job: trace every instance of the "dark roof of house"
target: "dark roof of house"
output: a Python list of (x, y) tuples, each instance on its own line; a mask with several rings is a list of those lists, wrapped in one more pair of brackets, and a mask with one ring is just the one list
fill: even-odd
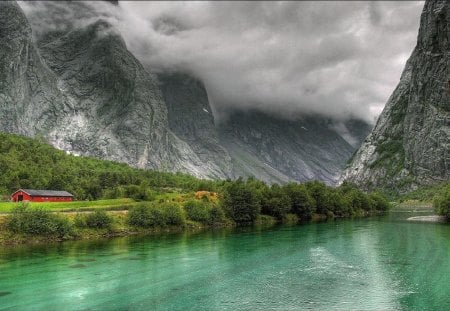
[(26, 189), (19, 189), (31, 196), (36, 196), (55, 197), (72, 197), (74, 196), (70, 193), (66, 191), (45, 190)]

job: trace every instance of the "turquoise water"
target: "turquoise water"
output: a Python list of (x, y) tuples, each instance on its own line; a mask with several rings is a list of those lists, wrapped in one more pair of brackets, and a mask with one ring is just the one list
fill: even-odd
[(386, 217), (354, 220), (342, 220), (324, 223), (262, 230), (254, 229), (136, 238), (120, 238), (107, 241), (85, 242), (73, 242), (44, 247), (3, 248), (0, 255), (0, 310), (450, 310), (450, 225), (441, 224), (409, 223), (404, 220), (412, 214), (395, 212)]

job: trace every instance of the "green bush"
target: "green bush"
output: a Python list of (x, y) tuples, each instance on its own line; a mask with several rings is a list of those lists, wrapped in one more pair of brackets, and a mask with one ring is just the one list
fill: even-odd
[(166, 225), (184, 225), (186, 221), (186, 219), (184, 211), (182, 207), (176, 204), (170, 203), (161, 206), (163, 213), (163, 215), (165, 219)]
[(328, 211), (333, 209), (332, 198), (330, 197), (330, 193), (331, 189), (322, 182), (318, 181), (312, 181), (305, 184), (307, 190), (313, 200), (314, 204), (313, 211), (320, 214), (327, 214)]
[(218, 206), (213, 206), (210, 211), (210, 218), (209, 220), (211, 225), (216, 225), (225, 222), (226, 218), (225, 214), (222, 208)]
[(346, 202), (347, 202), (350, 209), (353, 213), (358, 211), (359, 210), (370, 210), (371, 208), (372, 207), (366, 194), (365, 194), (361, 191), (360, 190), (355, 188), (347, 193), (346, 192), (345, 198)]
[(371, 209), (374, 210), (381, 211), (385, 211), (389, 209), (390, 207), (390, 205), (386, 198), (381, 194), (377, 192), (372, 192), (374, 193), (370, 193), (368, 197), (369, 203), (371, 205)]
[(215, 205), (210, 203), (206, 203), (205, 201), (201, 200), (202, 201), (194, 200), (189, 200), (184, 205), (184, 209), (186, 212), (188, 219), (210, 225), (215, 225), (223, 223), (226, 219), (225, 213), (221, 207)]
[(269, 215), (275, 217), (279, 220), (280, 220), (289, 212), (291, 208), (291, 204), (290, 199), (287, 195), (283, 195), (279, 196), (276, 196), (266, 199), (262, 201), (262, 207), (261, 209), (263, 214)]
[(112, 224), (113, 220), (111, 216), (106, 213), (105, 211), (98, 210), (91, 213), (88, 213), (85, 218), (86, 227), (91, 228), (110, 228)]
[(78, 213), (75, 215), (74, 222), (75, 227), (77, 227), (82, 228), (87, 227), (86, 222), (86, 218), (82, 213)]
[(160, 211), (149, 204), (142, 204), (130, 209), (128, 215), (128, 223), (133, 226), (140, 227), (150, 227), (166, 225), (165, 224), (164, 220)]
[(185, 222), (185, 217), (183, 209), (179, 206), (175, 204), (167, 203), (169, 204), (155, 204), (145, 203), (137, 206), (129, 210), (128, 217), (128, 223), (133, 226), (146, 228), (155, 227), (163, 227), (169, 225), (183, 225)]
[(450, 218), (450, 183), (448, 183), (441, 191), (436, 197), (434, 200), (433, 205), (436, 210), (438, 214), (446, 216), (448, 218)]
[(73, 227), (68, 219), (56, 214), (51, 213), (40, 208), (36, 208), (32, 209), (28, 208), (27, 204), (21, 204), (13, 210), (11, 214), (6, 217), (6, 228), (15, 233), (21, 233), (37, 235), (52, 235), (62, 237), (71, 235), (73, 232)]
[(195, 221), (197, 221), (203, 223), (208, 223), (210, 220), (210, 214), (211, 210), (210, 206), (206, 203), (202, 201), (192, 200), (185, 202), (184, 206), (188, 219)]

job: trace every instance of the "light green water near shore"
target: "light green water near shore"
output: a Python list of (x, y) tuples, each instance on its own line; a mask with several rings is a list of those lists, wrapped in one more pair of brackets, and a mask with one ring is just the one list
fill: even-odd
[(252, 229), (234, 230), (140, 238), (119, 238), (106, 241), (72, 242), (42, 247), (3, 248), (0, 252), (0, 310), (450, 310), (450, 225), (406, 222), (406, 218), (424, 213), (391, 212), (389, 216), (354, 220), (343, 220), (290, 227), (280, 227), (264, 230)]

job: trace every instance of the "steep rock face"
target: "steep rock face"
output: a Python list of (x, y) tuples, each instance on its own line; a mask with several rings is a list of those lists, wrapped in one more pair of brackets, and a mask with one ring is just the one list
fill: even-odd
[[(41, 129), (48, 128), (57, 118), (59, 114), (66, 110), (63, 96), (56, 87), (56, 77), (43, 63), (40, 56), (32, 43), (31, 29), (23, 12), (15, 2), (0, 2), (0, 40), (2, 44), (0, 48), (0, 124), (3, 131), (12, 132), (28, 136), (39, 134)], [(49, 111), (58, 111), (53, 114)]]
[(119, 36), (111, 32), (109, 25), (105, 22), (99, 21), (87, 27), (72, 31), (41, 47), (41, 53), (47, 64), (58, 77), (58, 88), (67, 95), (72, 111), (57, 123), (48, 134), (50, 141), (59, 148), (79, 154), (95, 156), (145, 166), (149, 155), (153, 155), (155, 164), (164, 165), (162, 152), (158, 149), (165, 147), (163, 142), (167, 140), (165, 105), (157, 88), (155, 78), (149, 75), (138, 62), (126, 49), (125, 45)]
[(450, 59), (449, 43), (450, 35), (450, 6), (448, 1), (426, 1), (422, 14), (417, 44), (405, 67), (398, 86), (389, 99), (374, 129), (353, 158), (349, 166), (342, 175), (341, 180), (348, 180), (356, 183), (369, 190), (378, 187), (407, 191), (415, 188), (419, 185), (427, 185), (450, 179), (450, 173), (450, 95), (449, 65)]
[(167, 107), (169, 127), (171, 131), (190, 146), (195, 153), (202, 161), (204, 169), (208, 171), (210, 176), (221, 178), (230, 177), (232, 172), (231, 163), (231, 159), (228, 153), (220, 144), (215, 125), (214, 117), (208, 100), (208, 96), (204, 85), (198, 80), (186, 74), (174, 73), (158, 74), (163, 95)]
[(220, 140), (231, 155), (233, 163), (233, 177), (252, 175), (258, 178), (274, 182), (285, 182), (290, 180), (303, 181), (315, 179), (324, 181), (333, 185), (337, 180), (345, 164), (355, 149), (340, 135), (333, 129), (330, 121), (320, 117), (309, 117), (296, 121), (292, 121), (281, 119), (262, 113), (254, 111), (234, 112), (227, 121), (219, 125)]

